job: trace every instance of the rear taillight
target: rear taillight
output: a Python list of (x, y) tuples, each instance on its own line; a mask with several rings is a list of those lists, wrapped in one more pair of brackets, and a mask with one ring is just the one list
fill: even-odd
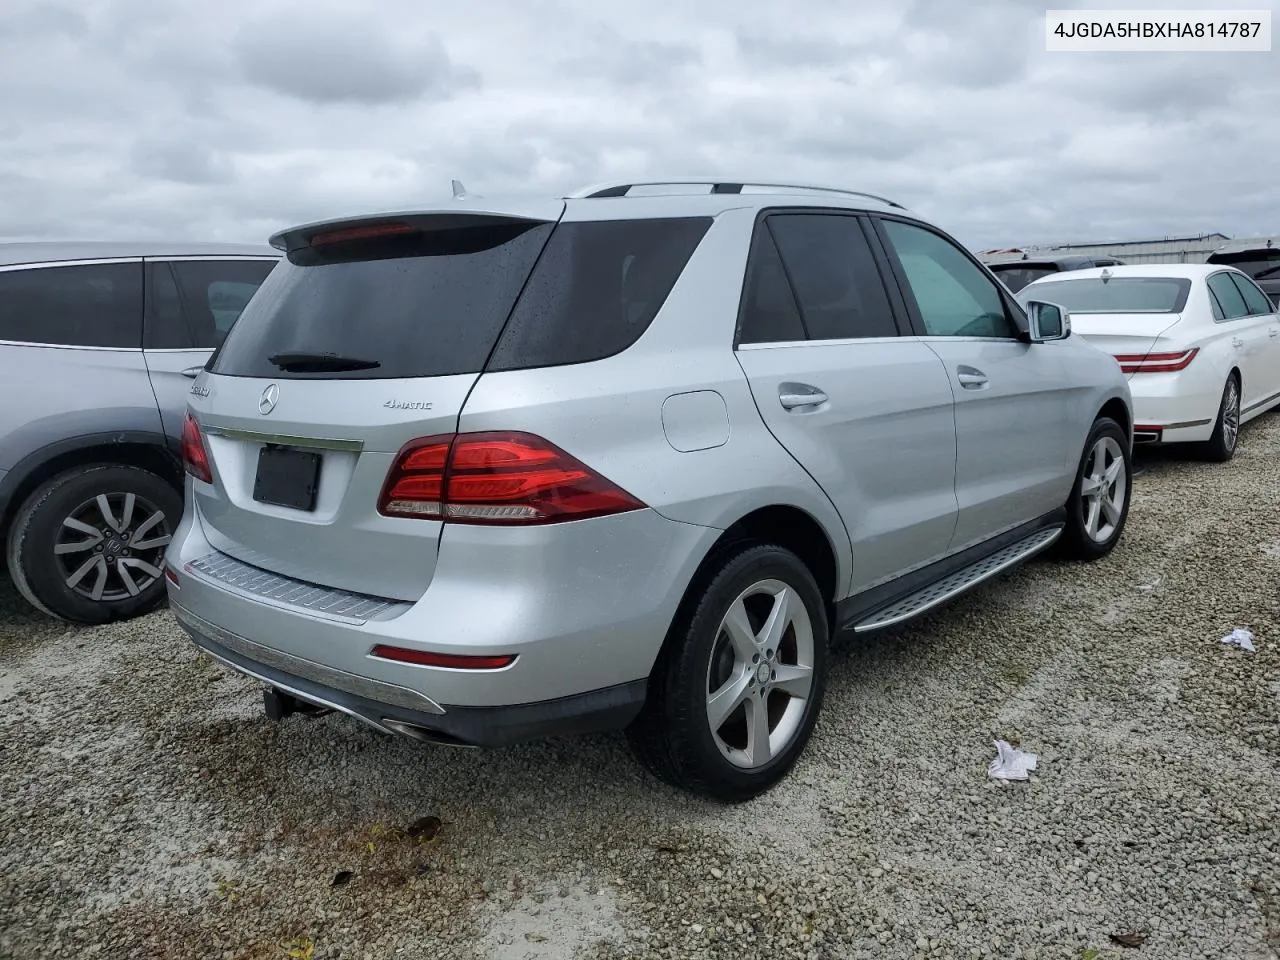
[(182, 433), (181, 450), (185, 471), (195, 478), (206, 483), (213, 483), (209, 458), (198, 425), (189, 412), (185, 419)]
[(1198, 347), (1186, 351), (1171, 353), (1151, 353), (1143, 355), (1117, 355), (1115, 359), (1120, 363), (1123, 373), (1149, 373), (1176, 372), (1185, 369), (1198, 353)]
[(614, 514), (643, 508), (645, 504), (541, 437), (519, 432), (490, 432), (438, 436), (416, 440), (402, 448), (389, 474), (379, 501), (379, 512), (389, 516), (441, 519), (460, 523), (522, 525), (552, 523)]

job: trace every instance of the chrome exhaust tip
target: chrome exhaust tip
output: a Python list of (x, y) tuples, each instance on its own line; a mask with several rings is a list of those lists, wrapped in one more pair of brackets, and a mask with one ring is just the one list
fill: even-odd
[(441, 732), (432, 730), (413, 724), (389, 718), (383, 717), (377, 721), (378, 725), (420, 742), (463, 749), (479, 749), (475, 744), (471, 744)]

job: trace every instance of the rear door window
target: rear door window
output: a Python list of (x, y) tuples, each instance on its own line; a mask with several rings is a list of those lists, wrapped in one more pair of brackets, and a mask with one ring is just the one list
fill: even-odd
[(630, 347), (650, 326), (713, 221), (709, 217), (570, 222), (557, 226), (512, 313), (487, 369), (497, 371), (581, 363), (610, 357)]
[(1275, 309), (1268, 298), (1251, 280), (1240, 274), (1229, 274), (1230, 278), (1239, 290), (1251, 315), (1265, 315), (1274, 313)]
[[(380, 379), (428, 377), (480, 372), (554, 226), (544, 221), (451, 216), (428, 222), (411, 234), (338, 244), (295, 254), (275, 268), (246, 307), (209, 366), (215, 374), (264, 378)], [(354, 363), (326, 365), (291, 364), (286, 358), (326, 356)]]
[(859, 219), (849, 215), (805, 214), (770, 215), (765, 222), (775, 241), (797, 302), (808, 339), (823, 340), (898, 336), (898, 330), (879, 270)]
[(247, 260), (204, 260), (152, 261), (150, 267), (150, 291), (145, 340), (147, 348), (214, 349), (221, 343), (242, 311), (276, 263), (272, 260)]
[(755, 229), (740, 312), (738, 339), (740, 345), (794, 342), (806, 340), (806, 335), (798, 306), (771, 231), (762, 223)]
[(1211, 294), (1221, 312), (1220, 319), (1231, 320), (1248, 316), (1250, 311), (1242, 294), (1228, 273), (1218, 273), (1208, 278), (1207, 284)]
[(139, 349), (142, 342), (142, 262), (83, 264), (0, 271), (0, 340), (50, 345)]

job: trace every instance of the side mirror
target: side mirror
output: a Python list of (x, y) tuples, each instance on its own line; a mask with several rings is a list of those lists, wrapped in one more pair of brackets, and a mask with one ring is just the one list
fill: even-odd
[(1029, 328), (1029, 338), (1032, 342), (1037, 343), (1064, 339), (1070, 335), (1070, 319), (1066, 309), (1056, 304), (1035, 300), (1028, 300), (1025, 305)]

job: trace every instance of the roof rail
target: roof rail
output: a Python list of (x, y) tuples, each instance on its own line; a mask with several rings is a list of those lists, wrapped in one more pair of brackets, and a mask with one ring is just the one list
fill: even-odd
[(565, 199), (584, 199), (626, 197), (633, 188), (641, 187), (685, 185), (707, 185), (711, 194), (741, 194), (744, 187), (763, 188), (781, 191), (798, 190), (829, 193), (866, 198), (900, 209), (905, 209), (902, 204), (874, 194), (842, 188), (816, 184), (766, 182), (750, 180), (726, 180), (714, 178), (670, 178), (658, 180), (599, 184), (584, 188), (568, 195)]

